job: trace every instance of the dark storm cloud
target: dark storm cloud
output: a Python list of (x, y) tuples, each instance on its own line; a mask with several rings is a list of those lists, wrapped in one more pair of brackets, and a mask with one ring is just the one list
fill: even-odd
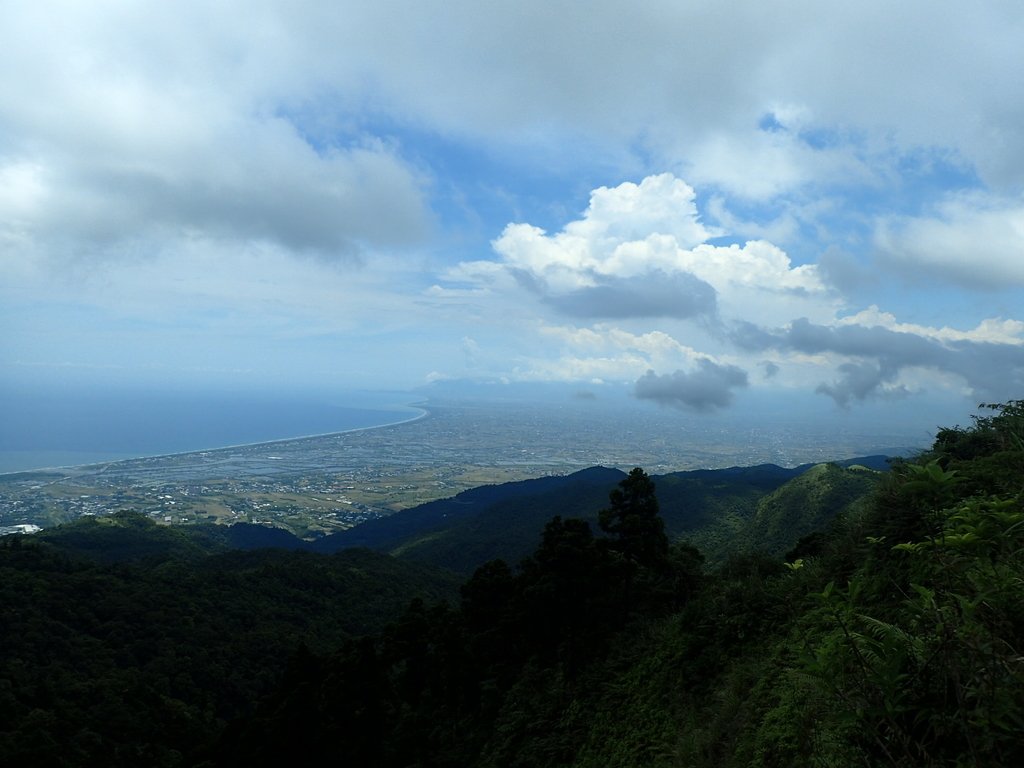
[[(965, 380), (977, 396), (1000, 400), (1018, 396), (1024, 388), (1024, 347), (1016, 344), (967, 340), (945, 341), (907, 331), (898, 331), (879, 326), (846, 325), (836, 327), (817, 325), (804, 318), (792, 322), (788, 329), (770, 331), (745, 323), (733, 328), (733, 341), (745, 349), (794, 351), (808, 354), (837, 353), (854, 359), (839, 366), (837, 380), (820, 384), (817, 391), (830, 397), (842, 406), (880, 394), (885, 386), (895, 382), (901, 371), (912, 367), (925, 368), (956, 375)], [(891, 387), (885, 394), (893, 395)]]
[(671, 374), (659, 375), (650, 370), (636, 382), (634, 392), (636, 398), (651, 400), (663, 405), (705, 412), (729, 406), (735, 397), (731, 389), (747, 387), (748, 375), (740, 368), (728, 365), (720, 365), (705, 359), (699, 361), (697, 369), (690, 373), (679, 370)]
[(597, 285), (555, 296), (546, 296), (543, 301), (563, 314), (571, 317), (613, 319), (667, 317), (682, 319), (713, 315), (716, 310), (716, 292), (712, 286), (689, 273), (669, 274), (659, 270), (642, 276), (623, 278), (601, 277)]

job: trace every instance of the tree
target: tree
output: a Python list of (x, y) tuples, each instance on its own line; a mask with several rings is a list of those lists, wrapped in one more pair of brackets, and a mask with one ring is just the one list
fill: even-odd
[(610, 494), (610, 506), (600, 512), (599, 521), (602, 530), (615, 537), (615, 548), (641, 565), (649, 567), (664, 563), (667, 557), (669, 546), (655, 493), (655, 484), (641, 468), (634, 468)]

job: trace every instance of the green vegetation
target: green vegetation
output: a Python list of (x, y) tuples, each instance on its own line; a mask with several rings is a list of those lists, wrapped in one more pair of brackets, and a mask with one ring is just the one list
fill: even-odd
[(748, 549), (758, 549), (769, 554), (781, 556), (792, 546), (794, 539), (824, 530), (836, 516), (856, 516), (868, 505), (870, 494), (880, 478), (879, 473), (857, 467), (845, 469), (833, 464), (820, 464), (759, 500), (755, 515), (744, 528), (743, 535)]
[[(970, 427), (940, 430), (932, 450), (885, 473), (826, 465), (780, 481), (775, 467), (733, 471), (733, 489), (717, 474), (713, 485), (693, 477), (652, 479), (636, 468), (586, 518), (550, 516), (533, 551), (516, 566), (497, 558), (478, 567), (456, 596), (436, 572), (363, 550), (331, 555), (280, 551), (224, 552), (225, 541), (157, 528), (131, 514), (51, 532), (48, 540), (7, 538), (0, 549), (0, 588), (4, 602), (0, 691), (0, 762), (6, 765), (277, 765), (290, 762), (386, 766), (993, 766), (1024, 765), (1024, 400), (992, 407)], [(678, 537), (679, 529), (721, 544), (712, 561)], [(680, 499), (716, 499), (688, 514)]]
[(219, 546), (204, 547), (179, 530), (158, 526), (141, 516), (129, 512), (109, 518), (87, 519), (48, 532), (45, 538), (11, 536), (0, 540), (0, 640), (0, 764), (7, 766), (190, 765), (226, 726), (276, 685), (290, 658), (305, 647), (325, 653), (350, 637), (376, 631), (402, 612), (412, 594), (435, 600), (456, 595), (454, 578), (361, 549), (326, 557), (288, 551), (218, 552)]
[[(582, 518), (595, 528), (602, 527), (599, 512), (625, 474), (618, 470), (596, 467), (569, 475), (480, 488), (373, 521), (314, 543), (317, 551), (335, 551), (347, 545), (367, 546), (406, 559), (424, 562), (470, 575), (481, 563), (498, 558), (514, 564), (532, 553), (544, 524), (554, 516)], [(754, 548), (781, 557), (806, 533), (823, 528), (835, 515), (846, 513), (873, 489), (881, 473), (829, 464), (788, 469), (770, 465), (754, 467), (678, 472), (652, 478), (657, 486), (660, 517), (670, 540), (687, 539), (700, 548), (711, 564), (720, 565), (730, 554)]]

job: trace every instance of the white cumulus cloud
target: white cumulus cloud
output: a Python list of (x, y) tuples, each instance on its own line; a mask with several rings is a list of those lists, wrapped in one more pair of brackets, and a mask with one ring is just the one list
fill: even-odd
[(794, 266), (785, 252), (765, 240), (722, 246), (707, 242), (718, 234), (701, 223), (693, 188), (670, 174), (659, 174), (636, 184), (628, 182), (613, 188), (602, 187), (592, 192), (590, 204), (580, 219), (569, 222), (554, 235), (528, 224), (510, 224), (493, 244), (499, 260), (462, 263), (448, 274), (451, 279), (487, 285), (502, 291), (527, 289), (556, 311), (572, 317), (610, 318), (673, 317), (678, 319), (756, 314), (761, 323), (784, 322), (797, 313), (819, 318), (833, 315), (835, 304), (813, 265)]
[(1011, 199), (995, 199), (974, 194), (955, 196), (941, 204), (934, 215), (891, 219), (881, 222), (875, 234), (875, 243), (885, 258), (916, 274), (919, 279), (939, 278), (961, 284), (971, 284), (992, 289), (1011, 287), (1024, 287), (1024, 203)]

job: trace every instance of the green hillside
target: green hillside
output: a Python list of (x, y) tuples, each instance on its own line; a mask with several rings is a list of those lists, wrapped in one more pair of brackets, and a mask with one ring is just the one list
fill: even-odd
[[(452, 578), (427, 566), (362, 549), (330, 554), (281, 550), (223, 551), (224, 541), (159, 529), (135, 514), (85, 521), (38, 538), (7, 537), (0, 542), (0, 764), (7, 766), (278, 766), (284, 764), (402, 766), (643, 766), (691, 768), (777, 768), (857, 765), (1010, 768), (1024, 763), (1024, 400), (992, 407), (970, 427), (941, 430), (932, 450), (885, 473), (827, 465), (795, 471), (764, 467), (650, 478), (639, 468), (621, 478), (594, 509), (578, 488), (555, 505), (584, 515), (550, 517), (522, 562), (489, 561), (456, 590)], [(531, 519), (548, 503), (517, 488), (523, 515), (495, 488), (479, 495), (500, 510), (476, 535), (513, 519)], [(713, 561), (678, 537), (713, 530), (726, 509), (735, 522)], [(409, 549), (428, 546), (423, 528)]]
[[(759, 521), (767, 526), (765, 543), (784, 525), (810, 525), (823, 509), (846, 508), (801, 556), (790, 562), (757, 553), (733, 553), (718, 568), (701, 573), (696, 553), (683, 547), (669, 548), (661, 526), (605, 526), (609, 538), (597, 538), (585, 520), (550, 520), (535, 553), (516, 570), (499, 561), (480, 568), (465, 586), (458, 608), (416, 606), (382, 634), (311, 662), (305, 674), (285, 683), (223, 748), (228, 765), (278, 765), (295, 746), (282, 725), (299, 721), (311, 727), (304, 748), (314, 761), (372, 765), (788, 767), (793, 766), (1015, 766), (1024, 763), (1024, 668), (1020, 661), (1024, 638), (1024, 402), (996, 408), (972, 428), (941, 433), (933, 451), (880, 477), (870, 501), (857, 505), (859, 473), (823, 466), (801, 482), (767, 495), (750, 521), (754, 535)], [(647, 510), (645, 498), (626, 491), (609, 509), (626, 499)]]
[[(687, 540), (698, 546), (711, 563), (721, 563), (730, 554), (755, 548), (781, 557), (803, 536), (822, 527), (871, 492), (880, 473), (865, 469), (849, 469), (833, 464), (788, 469), (771, 465), (753, 467), (679, 472), (653, 477), (667, 534), (671, 540)], [(443, 517), (435, 514), (429, 526), (417, 525), (418, 509), (405, 513), (408, 523), (400, 518), (374, 522), (378, 529), (387, 526), (388, 534), (374, 538), (375, 546), (400, 558), (425, 562), (469, 574), (483, 563), (498, 558), (516, 564), (537, 546), (545, 523), (554, 516), (583, 518), (597, 529), (599, 510), (606, 505), (608, 494), (623, 477), (621, 472), (594, 468), (570, 476), (557, 483), (512, 483), (508, 498), (503, 495), (505, 486), (492, 487), (484, 504), (463, 503), (460, 497), (427, 505), (431, 509), (451, 511)], [(358, 540), (358, 527), (348, 534)]]
[(381, 630), (416, 594), (431, 601), (455, 596), (457, 583), (451, 576), (362, 549), (326, 556), (284, 551), (208, 553), (180, 530), (157, 526), (146, 518), (129, 513), (103, 519), (86, 519), (54, 529), (41, 538), (6, 537), (0, 541), (0, 749), (0, 764), (7, 766), (90, 765), (183, 765), (182, 749), (198, 752), (275, 685), (298, 649), (326, 652), (349, 638)]
[(879, 473), (859, 467), (844, 468), (834, 464), (819, 464), (758, 501), (756, 514), (748, 527), (747, 533), (749, 546), (755, 546), (769, 554), (780, 556), (793, 546), (795, 541), (813, 532), (822, 530), (838, 515), (848, 515), (864, 509), (880, 477)]
[(75, 522), (44, 530), (35, 536), (35, 540), (49, 544), (66, 556), (106, 563), (120, 563), (153, 564), (168, 560), (195, 560), (217, 551), (227, 551), (227, 547), (192, 530), (158, 525), (142, 515), (126, 511), (111, 515), (82, 517)]
[(550, 489), (543, 486), (530, 495), (497, 499), (471, 517), (435, 527), (425, 532), (403, 537), (389, 546), (387, 551), (399, 558), (424, 562), (469, 574), (482, 564), (499, 558), (515, 564), (534, 551), (546, 522), (555, 516), (588, 518), (596, 522), (597, 511), (606, 503), (609, 492), (623, 476), (621, 472), (596, 468), (572, 475), (570, 481)]

